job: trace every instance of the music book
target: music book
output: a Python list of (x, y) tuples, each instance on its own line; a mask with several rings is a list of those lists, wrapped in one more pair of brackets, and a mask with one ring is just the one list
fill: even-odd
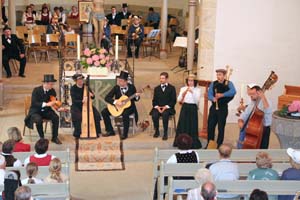
[(148, 33), (147, 38), (154, 38), (160, 33), (160, 29), (155, 29), (151, 30), (149, 34)]
[(187, 48), (187, 37), (176, 37), (175, 41), (173, 45), (173, 47), (182, 47)]

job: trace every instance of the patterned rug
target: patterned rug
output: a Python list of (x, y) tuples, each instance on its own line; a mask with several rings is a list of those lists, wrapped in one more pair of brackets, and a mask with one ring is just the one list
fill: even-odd
[(76, 157), (75, 161), (76, 165), (76, 171), (90, 171), (121, 170), (125, 170), (123, 155), (122, 142), (120, 139), (119, 134), (115, 136), (107, 137), (102, 137), (95, 139), (79, 139), (76, 143)]

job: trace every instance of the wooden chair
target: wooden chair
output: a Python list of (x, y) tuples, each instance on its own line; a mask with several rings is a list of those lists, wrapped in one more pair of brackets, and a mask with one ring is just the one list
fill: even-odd
[(34, 26), (32, 30), (33, 30), (33, 34), (40, 34), (41, 35), (46, 34), (47, 27), (44, 25), (38, 25)]
[[(42, 44), (41, 37), (41, 35), (37, 34), (29, 34), (28, 37), (28, 44), (29, 44), (27, 56), (28, 54), (29, 56), (32, 52), (35, 59), (35, 63), (37, 63), (37, 58), (36, 53), (39, 52), (40, 52), (41, 56), (40, 57), (40, 62), (42, 58), (42, 56), (43, 52), (50, 63), (49, 56), (48, 47)], [(29, 59), (30, 55), (29, 57), (28, 55), (28, 61)]]
[[(46, 46), (48, 47), (48, 51), (55, 51), (53, 52), (57, 53), (59, 49), (58, 42), (59, 44), (59, 39), (60, 35), (58, 34), (46, 34)], [(48, 53), (49, 61), (50, 63), (50, 57)]]
[(63, 53), (64, 51), (64, 56), (66, 56), (71, 52), (75, 52), (75, 56), (73, 54), (73, 58), (74, 57), (76, 57), (77, 49), (77, 38), (78, 34), (66, 34), (65, 37), (64, 44), (64, 48)]
[[(135, 135), (137, 127), (135, 118), (135, 114), (134, 113), (130, 115), (129, 118), (130, 122), (130, 126), (132, 126), (132, 135)], [(123, 121), (122, 116), (114, 117), (111, 116), (111, 118), (113, 121), (114, 127), (123, 127)]]
[(111, 40), (114, 47), (115, 43), (115, 36), (118, 35), (119, 37), (119, 46), (122, 46), (122, 50), (125, 49), (126, 49), (126, 40), (128, 31), (127, 30), (123, 30), (121, 26), (111, 25)]
[[(24, 100), (24, 104), (25, 118), (28, 115), (31, 104), (31, 96), (26, 96)], [(51, 120), (43, 119), (43, 123), (45, 123), (45, 126), (44, 133), (46, 133), (48, 122), (51, 123)], [(23, 136), (25, 136), (26, 126), (24, 123), (23, 132)], [(28, 127), (29, 131), (29, 135), (31, 136), (31, 131)]]

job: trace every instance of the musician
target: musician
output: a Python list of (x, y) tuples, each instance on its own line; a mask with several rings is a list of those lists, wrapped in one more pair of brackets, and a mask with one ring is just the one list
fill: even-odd
[(122, 11), (118, 13), (120, 20), (125, 19), (129, 19), (129, 18), (131, 14), (128, 10), (128, 4), (127, 3), (123, 3), (122, 6)]
[[(120, 75), (117, 77), (118, 81), (118, 85), (114, 86), (110, 92), (106, 95), (105, 100), (108, 103), (117, 106), (123, 106), (122, 102), (117, 102), (117, 98), (118, 100), (122, 95), (131, 96), (135, 94), (137, 96), (131, 100), (131, 105), (128, 109), (127, 107), (122, 114), (123, 124), (124, 129), (123, 130), (123, 134), (120, 138), (124, 140), (128, 137), (129, 123), (129, 116), (134, 113), (136, 113), (136, 110), (135, 101), (138, 101), (140, 98), (140, 93), (136, 93), (136, 89), (134, 85), (128, 83), (128, 73), (124, 71), (121, 71)], [(115, 133), (112, 126), (110, 116), (111, 115), (107, 108), (104, 108), (101, 113), (105, 124), (105, 128), (107, 133), (103, 135), (104, 137), (109, 136), (113, 136), (116, 134)]]
[(175, 142), (177, 137), (182, 134), (188, 134), (192, 139), (192, 149), (198, 149), (202, 147), (201, 143), (198, 137), (198, 107), (200, 99), (201, 93), (201, 91), (199, 87), (197, 87), (197, 80), (195, 80), (195, 75), (193, 74), (189, 74), (187, 79), (186, 80), (187, 85), (181, 88), (179, 94), (177, 98), (177, 101), (182, 105), (178, 122), (177, 126), (176, 135), (173, 146), (177, 146), (176, 142)]
[(115, 25), (119, 26), (121, 25), (121, 21), (120, 17), (117, 13), (116, 7), (114, 6), (112, 6), (111, 9), (111, 13), (107, 15), (106, 16), (107, 20), (108, 18), (109, 25)]
[(217, 80), (211, 83), (209, 87), (208, 94), (208, 98), (212, 103), (212, 104), (209, 111), (208, 122), (208, 145), (210, 140), (214, 140), (215, 136), (215, 129), (217, 124), (218, 126), (218, 136), (217, 143), (218, 147), (223, 143), (224, 137), (224, 132), (226, 123), (226, 119), (228, 114), (228, 104), (234, 97), (236, 93), (236, 90), (232, 82), (228, 80), (226, 80), (226, 75), (227, 71), (224, 69), (217, 69), (216, 72)]
[[(53, 87), (56, 81), (53, 74), (45, 74), (44, 77), (43, 83), (41, 86), (34, 88), (32, 93), (31, 104), (28, 115), (26, 116), (25, 120), (25, 124), (28, 128), (33, 129), (33, 123), (36, 123), (36, 127), (40, 138), (44, 138), (43, 123), (43, 119), (51, 120), (52, 128), (52, 139), (51, 141), (57, 144), (62, 144), (58, 137), (59, 117), (54, 111), (52, 108), (57, 102), (56, 100), (50, 101), (51, 96), (56, 97), (56, 92)], [(60, 109), (59, 107), (58, 111), (62, 111), (61, 107)]]
[(171, 115), (175, 115), (175, 109), (174, 109), (176, 102), (176, 91), (175, 87), (168, 82), (168, 78), (169, 76), (167, 72), (162, 72), (160, 75), (160, 85), (156, 86), (154, 90), (154, 94), (152, 102), (153, 107), (150, 113), (150, 115), (152, 115), (153, 124), (155, 129), (155, 134), (152, 136), (155, 138), (159, 137), (160, 134), (159, 129), (159, 118), (162, 117), (163, 123), (164, 133), (162, 139), (167, 141), (168, 137), (168, 130), (169, 116)]
[[(83, 103), (87, 103), (87, 99), (84, 96), (84, 86), (85, 88), (84, 80), (84, 76), (81, 74), (76, 74), (72, 77), (75, 82), (75, 83), (71, 88), (71, 92), (72, 104), (71, 108), (72, 120), (74, 126), (74, 130), (73, 135), (76, 138), (80, 138), (81, 133), (82, 129), (81, 127), (82, 119), (82, 111)], [(99, 137), (101, 133), (101, 128), (100, 121), (101, 119), (100, 114), (97, 109), (93, 106), (93, 110), (95, 125), (97, 137)], [(92, 99), (96, 98), (95, 97), (94, 93), (89, 88), (89, 92)]]
[(23, 43), (18, 39), (16, 35), (11, 33), (11, 29), (7, 26), (3, 29), (4, 34), (2, 36), (2, 48), (3, 56), (2, 63), (5, 69), (7, 76), (9, 79), (12, 75), (9, 64), (9, 60), (11, 59), (15, 59), (19, 61), (20, 62), (19, 77), (25, 78), (25, 77), (24, 73), (26, 64), (25, 49)]
[(134, 16), (132, 25), (129, 27), (128, 34), (127, 52), (127, 58), (131, 58), (132, 56), (131, 46), (134, 45), (135, 47), (135, 57), (138, 58), (139, 56), (139, 49), (144, 37), (144, 26), (140, 24), (140, 19), (138, 16)]
[(257, 102), (258, 100), (259, 102), (257, 108), (264, 113), (263, 124), (263, 132), (261, 144), (260, 148), (263, 149), (268, 149), (269, 144), (270, 132), (270, 128), (272, 121), (272, 113), (271, 102), (267, 99), (262, 90), (260, 86), (256, 84), (250, 84), (248, 85), (247, 86), (247, 93), (248, 95), (251, 99), (251, 101), (246, 108), (244, 112), (243, 112), (238, 120), (238, 124), (241, 129), (243, 128), (245, 122), (246, 122), (255, 106)]
[(109, 51), (112, 46), (110, 38), (111, 36), (111, 29), (109, 23), (108, 25), (108, 21), (106, 17), (104, 18), (103, 31), (103, 35), (101, 41), (101, 47), (105, 48), (107, 51), (108, 53)]

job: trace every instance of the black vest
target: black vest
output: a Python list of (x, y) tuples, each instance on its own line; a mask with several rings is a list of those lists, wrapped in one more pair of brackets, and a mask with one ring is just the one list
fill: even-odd
[[(224, 81), (223, 83), (219, 83), (217, 80), (213, 82), (213, 95), (215, 96), (216, 91), (218, 93), (224, 93), (229, 90), (228, 83), (226, 86), (225, 82), (227, 81)], [(223, 97), (219, 99), (218, 100), (218, 106), (220, 107), (224, 107), (226, 106), (227, 108), (227, 104), (235, 97), (233, 96), (231, 97)], [(213, 104), (215, 107), (215, 102)]]

